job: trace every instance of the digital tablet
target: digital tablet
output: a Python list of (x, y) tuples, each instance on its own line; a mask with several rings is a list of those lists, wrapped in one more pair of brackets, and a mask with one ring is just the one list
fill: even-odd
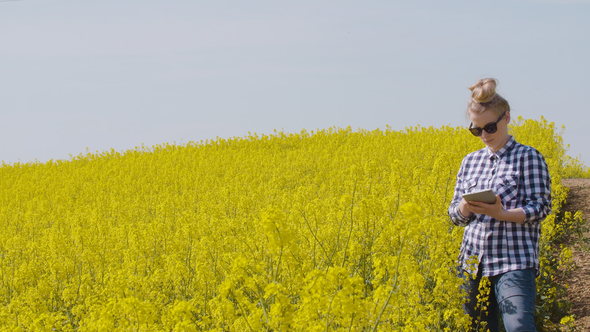
[(476, 201), (485, 203), (490, 204), (494, 204), (496, 201), (496, 196), (493, 190), (490, 189), (466, 194), (463, 195), (463, 197), (466, 201), (470, 202), (471, 201)]

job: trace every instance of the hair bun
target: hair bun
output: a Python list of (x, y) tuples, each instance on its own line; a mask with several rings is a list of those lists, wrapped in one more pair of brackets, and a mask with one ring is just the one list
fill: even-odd
[(478, 80), (474, 85), (468, 88), (472, 91), (472, 99), (476, 102), (481, 104), (491, 102), (496, 95), (496, 92), (495, 92), (497, 84), (497, 80), (493, 78), (487, 78)]

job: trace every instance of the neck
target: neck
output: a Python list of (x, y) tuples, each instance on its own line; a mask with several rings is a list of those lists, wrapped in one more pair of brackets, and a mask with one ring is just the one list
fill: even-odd
[(510, 135), (507, 135), (504, 139), (501, 144), (496, 147), (490, 147), (489, 149), (494, 153), (496, 153), (501, 149), (507, 144), (511, 137)]

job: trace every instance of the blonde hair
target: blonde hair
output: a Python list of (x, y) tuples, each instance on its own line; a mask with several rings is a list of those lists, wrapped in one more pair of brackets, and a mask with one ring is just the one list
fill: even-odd
[(468, 103), (467, 112), (467, 116), (471, 112), (478, 114), (480, 114), (487, 110), (492, 110), (497, 113), (501, 114), (507, 111), (510, 111), (510, 107), (507, 101), (495, 91), (498, 81), (492, 77), (479, 80), (468, 89), (472, 92), (471, 98)]

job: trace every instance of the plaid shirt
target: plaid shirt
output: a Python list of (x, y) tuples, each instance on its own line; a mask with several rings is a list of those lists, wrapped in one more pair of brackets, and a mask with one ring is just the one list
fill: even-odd
[[(510, 271), (534, 267), (539, 274), (539, 242), (541, 231), (540, 223), (551, 211), (551, 181), (547, 166), (543, 157), (536, 149), (517, 143), (511, 135), (507, 144), (496, 153), (486, 148), (470, 153), (463, 160), (457, 178), (453, 199), (448, 210), (449, 215), (456, 226), (465, 226), (459, 261), (464, 270), (477, 274), (478, 267), (472, 260), (474, 256), (479, 260), (483, 276), (493, 276)], [(485, 215), (475, 214), (468, 218), (464, 217), (458, 209), (462, 194), (491, 188), (500, 197), (505, 210), (520, 208), (525, 212), (525, 222), (521, 224), (498, 220)]]

